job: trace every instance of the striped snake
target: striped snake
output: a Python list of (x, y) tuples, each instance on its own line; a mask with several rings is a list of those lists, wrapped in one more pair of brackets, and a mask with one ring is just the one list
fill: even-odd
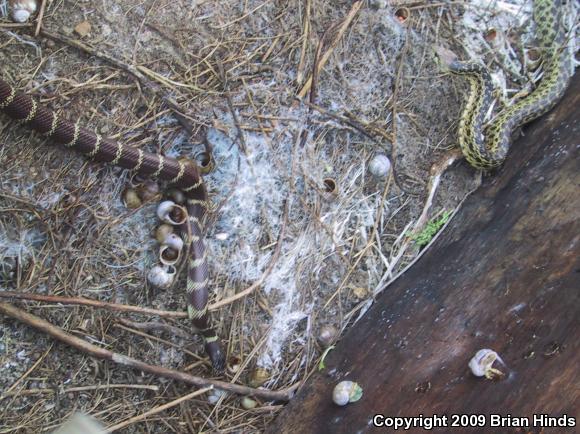
[(536, 118), (550, 110), (562, 96), (571, 77), (573, 58), (565, 48), (565, 30), (563, 25), (562, 0), (534, 0), (534, 16), (537, 37), (541, 49), (544, 65), (543, 78), (537, 87), (526, 97), (498, 113), (489, 124), (484, 125), (484, 120), (490, 109), (493, 102), (493, 83), (488, 70), (484, 65), (474, 62), (452, 61), (448, 68), (454, 73), (463, 75), (469, 80), (470, 90), (459, 124), (458, 138), (461, 149), (468, 162), (474, 167), (482, 169), (489, 169), (502, 165), (510, 146), (512, 132), (519, 126)]
[(80, 126), (78, 120), (74, 123), (62, 118), (56, 113), (41, 106), (27, 95), (18, 92), (6, 82), (0, 79), (0, 109), (10, 117), (49, 137), (55, 142), (76, 150), (98, 162), (106, 163), (128, 169), (144, 177), (162, 180), (181, 190), (186, 198), (186, 208), (188, 212), (188, 219), (180, 230), (189, 248), (186, 289), (188, 313), (192, 322), (204, 339), (205, 348), (216, 371), (222, 371), (225, 366), (225, 358), (217, 335), (211, 325), (211, 320), (208, 310), (208, 293), (209, 273), (203, 236), (203, 224), (207, 203), (207, 193), (196, 164), (190, 161), (183, 161), (154, 154), (103, 138), (98, 134)]

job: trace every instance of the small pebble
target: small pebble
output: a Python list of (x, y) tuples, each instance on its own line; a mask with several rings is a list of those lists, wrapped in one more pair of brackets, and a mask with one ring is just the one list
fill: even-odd
[(75, 33), (81, 37), (85, 37), (89, 34), (91, 30), (91, 26), (89, 22), (85, 20), (76, 25), (74, 29)]

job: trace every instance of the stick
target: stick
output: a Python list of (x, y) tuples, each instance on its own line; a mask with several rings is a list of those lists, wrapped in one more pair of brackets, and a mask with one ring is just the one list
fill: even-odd
[(129, 305), (110, 303), (82, 297), (67, 297), (29, 293), (13, 291), (0, 291), (0, 298), (9, 298), (13, 299), (37, 301), (52, 303), (70, 304), (77, 305), (82, 305), (122, 312), (131, 312), (149, 315), (156, 315), (161, 317), (180, 318), (184, 318), (188, 317), (187, 312), (171, 311), (166, 311)]
[(78, 350), (98, 359), (108, 360), (121, 365), (137, 369), (150, 374), (183, 382), (200, 388), (211, 387), (242, 395), (250, 395), (262, 398), (266, 400), (283, 401), (289, 401), (293, 394), (295, 387), (279, 391), (274, 391), (263, 389), (256, 389), (240, 385), (217, 380), (206, 379), (175, 370), (148, 364), (142, 361), (99, 347), (68, 333), (47, 321), (7, 303), (0, 303), (0, 313), (22, 322)]
[[(363, 4), (363, 0), (356, 0), (353, 4), (347, 16), (342, 23), (337, 33), (336, 38), (332, 42), (328, 48), (324, 53), (320, 59), (319, 65), (315, 66), (319, 71), (324, 67), (333, 51), (352, 21), (355, 17)], [(306, 82), (298, 94), (298, 98), (303, 98), (311, 88), (313, 81), (312, 75)]]
[(173, 407), (183, 402), (198, 396), (204, 393), (213, 389), (213, 387), (208, 387), (198, 390), (174, 400), (168, 403), (158, 406), (146, 412), (134, 417), (128, 419), (112, 426), (107, 427), (108, 432), (113, 432), (145, 419), (148, 417), (161, 412), (165, 410)]

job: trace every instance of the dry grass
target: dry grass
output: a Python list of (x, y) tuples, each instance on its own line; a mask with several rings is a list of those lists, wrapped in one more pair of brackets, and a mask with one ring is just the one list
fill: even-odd
[[(375, 294), (419, 253), (407, 234), (422, 213), (431, 165), (453, 146), (464, 87), (441, 70), (432, 46), (453, 48), (461, 56), (484, 56), (506, 83), (529, 74), (515, 63), (522, 53), (507, 46), (494, 57), (485, 38), (462, 48), (461, 35), (482, 35), (489, 26), (527, 36), (527, 10), (503, 11), (504, 2), (473, 2), (468, 8), (458, 2), (369, 2), (354, 10), (352, 1), (206, 1), (158, 0), (144, 2), (103, 0), (99, 2), (48, 2), (42, 28), (77, 40), (72, 28), (86, 18), (93, 28), (83, 42), (97, 51), (92, 57), (62, 40), (31, 36), (31, 28), (0, 23), (0, 71), (4, 79), (35, 94), (44, 103), (97, 128), (102, 133), (149, 151), (195, 158), (209, 143), (218, 164), (206, 178), (216, 210), (207, 234), (213, 283), (216, 323), (231, 359), (240, 360), (241, 368), (224, 376), (244, 384), (256, 365), (270, 372), (266, 387), (279, 390), (307, 379), (322, 351), (315, 337), (321, 326), (329, 324), (342, 331), (370, 306)], [(144, 276), (156, 260), (156, 246), (150, 235), (156, 224), (153, 201), (132, 212), (122, 205), (120, 194), (130, 183), (130, 175), (118, 169), (98, 166), (47, 144), (45, 140), (0, 118), (0, 284), (10, 290), (77, 297), (170, 310), (183, 311), (182, 279), (168, 292), (146, 286)], [(185, 386), (93, 360), (8, 319), (2, 319), (0, 347), (0, 433), (48, 432), (79, 409), (111, 426), (123, 424), (122, 432), (261, 432), (281, 406), (263, 401), (253, 411), (242, 410), (239, 397), (227, 395), (214, 404)], [(198, 339), (191, 336), (187, 321), (116, 313), (84, 307), (26, 303), (26, 309), (95, 344), (156, 364), (204, 376), (212, 375)], [(461, 165), (443, 176), (433, 210), (454, 209), (478, 180), (470, 168)], [(394, 162), (395, 176), (378, 181), (367, 173), (367, 161), (377, 152), (386, 152)], [(158, 321), (181, 330), (180, 334), (136, 329), (126, 322)], [(263, 284), (244, 299), (220, 304), (264, 276)], [(404, 25), (395, 18), (395, 10), (405, 3), (412, 13)], [(323, 178), (336, 179), (338, 195), (325, 193)], [(179, 124), (167, 100), (180, 106), (187, 120)], [(269, 273), (263, 275), (277, 247), (281, 251)], [(105, 61), (104, 56), (115, 58), (127, 67)], [(183, 401), (154, 410), (188, 394)], [(305, 88), (305, 103), (295, 98)], [(285, 235), (277, 246), (279, 233), (285, 224)], [(284, 204), (288, 205), (288, 218), (284, 225)], [(150, 411), (147, 417), (123, 422)]]

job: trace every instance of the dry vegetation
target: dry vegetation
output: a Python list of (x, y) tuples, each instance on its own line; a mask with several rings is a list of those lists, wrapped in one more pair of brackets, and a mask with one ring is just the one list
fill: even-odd
[[(258, 366), (269, 372), (265, 387), (275, 390), (298, 385), (315, 369), (322, 350), (315, 337), (322, 326), (330, 325), (341, 331), (354, 323), (388, 282), (420, 252), (410, 235), (418, 223), (445, 210), (454, 210), (478, 181), (478, 174), (462, 163), (445, 172), (429, 213), (422, 215), (431, 166), (453, 147), (464, 86), (440, 68), (433, 46), (452, 49), (462, 58), (482, 56), (508, 88), (507, 98), (531, 80), (519, 47), (529, 45), (529, 10), (520, 2), (338, 1), (204, 0), (47, 1), (40, 32), (35, 36), (36, 25), (15, 26), (6, 19), (0, 21), (0, 76), (66, 115), (130, 145), (172, 156), (198, 157), (205, 144), (213, 148), (217, 168), (205, 178), (215, 207), (208, 230), (215, 322), (232, 362), (242, 364), (235, 373), (230, 368), (223, 379), (247, 385), (249, 373)], [(120, 194), (132, 181), (129, 173), (91, 163), (0, 117), (0, 284), (4, 290), (85, 298), (170, 311), (184, 311), (183, 280), (164, 292), (147, 285), (144, 274), (155, 263), (157, 248), (151, 234), (156, 225), (156, 198), (133, 212), (123, 205)], [(130, 419), (192, 393), (192, 387), (94, 359), (4, 316), (0, 322), (0, 433), (47, 433), (77, 410), (91, 414), (108, 426), (123, 424), (120, 433), (261, 432), (282, 404), (259, 400), (257, 409), (242, 410), (239, 396), (229, 394), (212, 404), (207, 393), (194, 395), (142, 420)], [(93, 344), (158, 365), (206, 377), (213, 375), (200, 343), (186, 320), (43, 302), (19, 302), (19, 306)], [(368, 160), (380, 151), (390, 156), (394, 169), (388, 178), (378, 180), (368, 173)], [(324, 178), (333, 178), (339, 187), (336, 195), (325, 192)], [(405, 3), (411, 14), (403, 24), (394, 14)], [(73, 28), (86, 19), (91, 29), (83, 38)], [(256, 282), (261, 283), (243, 299), (230, 298)], [(180, 123), (173, 111), (177, 104), (185, 117)], [(491, 41), (488, 30), (493, 27), (498, 35)]]

